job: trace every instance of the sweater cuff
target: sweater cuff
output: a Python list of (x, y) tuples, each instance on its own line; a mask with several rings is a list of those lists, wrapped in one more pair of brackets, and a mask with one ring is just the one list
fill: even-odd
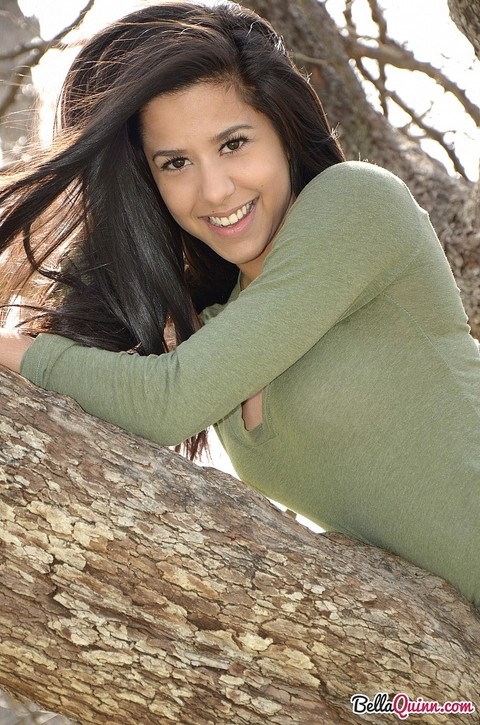
[(78, 344), (67, 338), (55, 335), (42, 333), (38, 335), (23, 357), (20, 368), (20, 374), (36, 385), (47, 389), (50, 373), (60, 356), (68, 349)]

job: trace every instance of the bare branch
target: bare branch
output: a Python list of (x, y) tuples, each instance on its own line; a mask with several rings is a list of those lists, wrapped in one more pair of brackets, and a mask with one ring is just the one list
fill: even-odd
[(353, 20), (353, 16), (352, 9), (354, 0), (346, 0), (344, 15), (347, 28), (351, 31), (356, 31), (356, 27)]
[[(385, 97), (388, 98), (401, 108), (406, 113), (410, 116), (411, 122), (425, 133), (425, 137), (432, 139), (442, 147), (452, 162), (455, 171), (466, 179), (468, 178), (465, 170), (462, 164), (451, 145), (445, 141), (445, 134), (437, 129), (425, 123), (423, 119), (427, 113), (419, 114), (413, 109), (394, 91), (390, 91), (384, 87), (379, 79), (376, 79), (362, 66), (362, 73), (366, 79), (376, 87), (379, 92), (385, 93)], [(410, 138), (411, 136), (406, 129), (399, 129)]]
[(366, 45), (360, 41), (358, 37), (349, 36), (341, 38), (350, 57), (357, 61), (366, 57), (400, 68), (412, 71), (419, 71), (430, 77), (446, 91), (452, 93), (462, 105), (469, 116), (473, 119), (477, 126), (480, 126), (480, 108), (468, 98), (464, 90), (460, 88), (439, 69), (427, 62), (417, 60), (411, 51), (406, 49), (390, 38), (388, 43), (374, 47)]
[(300, 52), (295, 52), (291, 54), (297, 66), (303, 63), (308, 65), (309, 64), (315, 65), (321, 67), (328, 67), (328, 62), (305, 54)]
[(93, 7), (95, 0), (89, 0), (87, 4), (72, 22), (49, 40), (45, 40), (41, 38), (35, 39), (15, 47), (0, 54), (0, 61), (5, 60), (11, 60), (24, 54), (33, 51), (38, 51), (43, 54), (53, 47), (58, 48), (60, 43), (66, 35), (78, 27), (83, 21), (86, 15), (89, 11)]
[[(379, 30), (378, 39), (382, 45), (387, 44), (389, 41), (386, 21), (383, 15), (383, 11), (378, 4), (377, 0), (368, 0), (372, 19), (377, 25)], [(386, 67), (383, 60), (378, 60), (379, 75), (377, 88), (380, 96), (380, 101), (384, 115), (388, 119), (388, 106), (386, 96)]]
[(0, 53), (0, 61), (8, 60), (12, 60), (33, 50), (41, 50), (50, 42), (36, 36), (34, 39), (24, 43), (18, 44), (10, 49)]
[(88, 0), (87, 4), (70, 24), (64, 28), (51, 39), (47, 41), (41, 39), (30, 41), (0, 55), (0, 60), (14, 59), (28, 52), (27, 58), (23, 61), (21, 66), (13, 69), (11, 77), (5, 85), (10, 87), (5, 98), (0, 106), (0, 117), (6, 114), (10, 106), (15, 100), (23, 83), (23, 79), (27, 72), (37, 65), (46, 52), (53, 48), (58, 48), (63, 49), (66, 47), (61, 41), (73, 30), (80, 26), (86, 15), (94, 5), (95, 0)]
[[(448, 81), (450, 91), (452, 85), (458, 91), (454, 94), (458, 97), (458, 92), (464, 93), (440, 72), (428, 64), (417, 61), (411, 53), (403, 48), (388, 36), (387, 25), (381, 9), (377, 0), (368, 0), (373, 20), (378, 26), (380, 36), (376, 38), (368, 38), (379, 44), (377, 48), (364, 45), (360, 42), (352, 12), (353, 0), (349, 0), (344, 11), (346, 26), (357, 51), (354, 56), (357, 68), (364, 79), (373, 85), (379, 96), (380, 104), (384, 115), (388, 118), (388, 109), (387, 100), (391, 100), (410, 116), (411, 122), (424, 132), (425, 136), (439, 144), (449, 157), (456, 172), (467, 179), (466, 171), (451, 145), (445, 141), (445, 133), (427, 124), (424, 119), (425, 114), (420, 114), (412, 108), (394, 91), (389, 91), (386, 87), (386, 77), (385, 68), (387, 64), (404, 67), (410, 70), (419, 70), (425, 72), (426, 65), (432, 71), (428, 74), (444, 87)], [(377, 61), (379, 70), (377, 79), (367, 69), (363, 60), (363, 56), (371, 57)], [(295, 59), (308, 64), (323, 65), (316, 59), (296, 52)], [(480, 113), (480, 109), (472, 105), (476, 118)], [(413, 136), (404, 129), (399, 129), (409, 137)], [(347, 45), (350, 39), (343, 38)], [(346, 50), (351, 50), (349, 45)]]
[[(348, 0), (343, 14), (345, 19), (346, 27), (350, 35), (357, 37), (359, 36), (356, 24), (353, 17), (352, 9), (354, 0)], [(363, 76), (366, 76), (368, 73), (360, 57), (356, 62), (357, 67)], [(381, 92), (379, 92), (379, 99), (384, 115), (387, 116), (387, 106), (383, 104)], [(377, 66), (379, 66), (379, 75), (380, 73), (380, 65), (377, 61)], [(374, 42), (378, 42), (377, 37)], [(379, 88), (375, 88), (378, 92)]]
[(379, 27), (379, 36), (382, 41), (386, 41), (388, 38), (388, 32), (387, 23), (383, 14), (383, 10), (379, 5), (377, 0), (368, 0), (369, 5), (372, 19)]
[(86, 6), (82, 9), (78, 15), (67, 27), (63, 29), (55, 36), (51, 39), (50, 44), (56, 45), (59, 41), (63, 39), (68, 33), (80, 26), (88, 12), (92, 9), (94, 4), (95, 0), (88, 0)]

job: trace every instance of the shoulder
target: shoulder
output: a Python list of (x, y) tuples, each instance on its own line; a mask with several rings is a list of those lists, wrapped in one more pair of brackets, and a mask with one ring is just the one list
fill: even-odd
[(404, 182), (387, 170), (366, 162), (349, 161), (335, 164), (318, 175), (305, 186), (290, 209), (287, 218), (292, 225), (313, 228), (340, 227), (358, 235), (363, 228), (370, 235), (376, 228), (380, 236), (396, 234), (402, 231), (402, 236), (417, 234), (420, 217), (425, 214), (418, 205)]
[(408, 204), (415, 203), (410, 191), (403, 181), (394, 174), (383, 168), (367, 162), (357, 161), (347, 161), (333, 165), (315, 177), (307, 184), (299, 195), (297, 201), (317, 198), (320, 193), (326, 197), (334, 195), (343, 203), (353, 196), (358, 201), (362, 201), (367, 204), (372, 198), (377, 200), (396, 197), (403, 199)]
[(363, 162), (342, 162), (327, 169), (309, 182), (303, 189), (290, 209), (276, 239), (274, 252), (289, 247), (290, 257), (298, 259), (303, 254), (311, 263), (315, 258), (321, 266), (329, 255), (347, 257), (357, 265), (360, 256), (373, 262), (381, 255), (387, 268), (395, 268), (416, 253), (422, 243), (421, 220), (425, 214), (416, 203), (405, 184), (393, 174), (382, 168)]

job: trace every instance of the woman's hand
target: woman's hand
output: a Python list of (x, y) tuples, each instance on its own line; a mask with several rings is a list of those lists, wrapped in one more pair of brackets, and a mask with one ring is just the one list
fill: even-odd
[(34, 341), (32, 337), (15, 331), (0, 329), (0, 366), (6, 367), (15, 372), (19, 373), (22, 359), (27, 350)]

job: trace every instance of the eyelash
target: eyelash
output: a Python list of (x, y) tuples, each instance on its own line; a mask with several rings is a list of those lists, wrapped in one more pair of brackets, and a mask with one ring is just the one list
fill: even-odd
[(229, 144), (239, 142), (239, 145), (236, 149), (230, 150), (229, 154), (230, 153), (234, 153), (242, 148), (248, 140), (248, 138), (244, 136), (239, 135), (237, 136), (233, 136), (229, 139), (222, 145), (222, 149)]
[[(240, 150), (249, 139), (244, 136), (233, 136), (224, 143), (219, 149), (223, 149), (228, 146), (228, 144), (239, 142), (239, 144), (237, 148), (229, 150), (227, 155), (233, 154)], [(161, 169), (165, 171), (178, 172), (183, 170), (186, 166), (176, 167), (172, 167), (171, 165), (179, 161), (184, 161), (188, 160), (184, 157), (177, 157), (166, 160)]]

